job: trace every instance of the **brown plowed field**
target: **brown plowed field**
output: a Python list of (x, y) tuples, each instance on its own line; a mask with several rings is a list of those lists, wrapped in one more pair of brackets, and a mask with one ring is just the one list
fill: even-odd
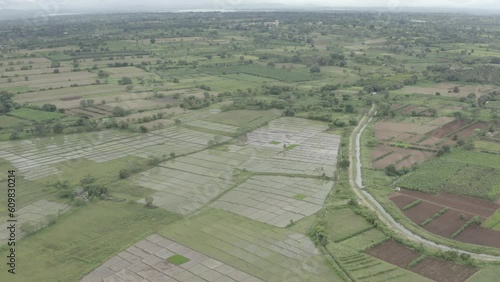
[(425, 277), (432, 279), (436, 281), (445, 282), (461, 282), (465, 281), (477, 271), (477, 269), (470, 267), (443, 260), (431, 258), (426, 258), (426, 259), (411, 269), (413, 271)]
[(500, 248), (500, 231), (498, 231), (481, 227), (482, 226), (473, 225), (468, 228), (459, 234), (455, 239), (463, 242), (475, 244)]
[(476, 129), (481, 129), (485, 128), (488, 124), (483, 122), (477, 122), (460, 131), (457, 133), (458, 137), (459, 137), (463, 138), (472, 136), (475, 132)]
[[(459, 212), (455, 210), (448, 210), (446, 213), (434, 220), (430, 223), (424, 226), (424, 229), (438, 235), (448, 238), (465, 224), (465, 222), (471, 219), (474, 215)], [(462, 213), (465, 217), (464, 221), (459, 219), (459, 218)]]
[(366, 252), (373, 256), (400, 267), (405, 268), (408, 264), (420, 256), (418, 253), (392, 240), (389, 240), (374, 248)]
[(467, 122), (463, 120), (456, 120), (454, 121), (449, 123), (443, 126), (428, 133), (427, 134), (432, 136), (435, 137), (442, 138), (464, 126)]
[(424, 201), (423, 202), (416, 206), (405, 211), (404, 210), (404, 214), (414, 222), (418, 224), (419, 224), (432, 216), (441, 210), (445, 208), (445, 207), (428, 202)]
[(401, 209), (411, 203), (415, 201), (416, 199), (412, 197), (410, 197), (403, 195), (394, 194), (394, 196), (392, 196), (391, 195), (390, 200), (393, 201), (396, 206)]
[(432, 202), (439, 205), (446, 206), (463, 212), (481, 216), (482, 217), (486, 218), (490, 216), (498, 209), (500, 209), (500, 205), (488, 201), (466, 196), (455, 195), (447, 193), (441, 193), (436, 195), (415, 191), (405, 189), (401, 189), (399, 193), (416, 198)]
[[(372, 152), (372, 157), (373, 165), (372, 163), (373, 168), (378, 169), (385, 169), (388, 165), (392, 164), (396, 164), (396, 169), (397, 168), (400, 169), (404, 167), (411, 167), (413, 164), (420, 163), (432, 157), (434, 154), (431, 152), (409, 149), (395, 147), (379, 145), (376, 150)], [(393, 151), (394, 152), (385, 157), (376, 161), (373, 161), (378, 157), (384, 155), (385, 153)], [(403, 160), (401, 160), (410, 154), (411, 156)], [(395, 163), (399, 161), (399, 163)]]

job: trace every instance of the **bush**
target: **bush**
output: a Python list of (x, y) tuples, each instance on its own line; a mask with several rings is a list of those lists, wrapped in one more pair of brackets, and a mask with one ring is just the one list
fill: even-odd
[(311, 73), (320, 73), (321, 70), (319, 66), (315, 65), (311, 67), (310, 70)]
[(126, 169), (121, 169), (119, 172), (119, 178), (121, 179), (125, 179), (129, 177), (131, 173), (130, 170)]

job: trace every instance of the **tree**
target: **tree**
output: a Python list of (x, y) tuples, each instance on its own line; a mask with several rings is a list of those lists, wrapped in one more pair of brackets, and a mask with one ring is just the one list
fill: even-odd
[(102, 79), (103, 78), (107, 78), (109, 75), (109, 73), (103, 70), (100, 70), (98, 73), (98, 77)]
[(13, 109), (15, 105), (12, 99), (14, 95), (15, 94), (7, 93), (9, 92), (0, 91), (0, 114), (4, 114), (9, 112)]
[(394, 164), (392, 164), (388, 165), (385, 169), (385, 171), (386, 175), (391, 176), (399, 176), (400, 174), (400, 173), (396, 168)]
[(171, 158), (175, 158), (176, 156), (177, 155), (173, 152), (171, 152), (170, 155)]
[(118, 117), (122, 117), (126, 115), (127, 113), (125, 109), (119, 106), (115, 106), (117, 107), (114, 107), (112, 112), (113, 116)]
[(88, 103), (86, 99), (82, 99), (81, 101), (80, 99), (80, 105), (83, 109), (84, 108), (88, 106)]
[(59, 69), (54, 69), (53, 73), (57, 74), (60, 73)]
[(64, 129), (64, 126), (62, 124), (58, 123), (56, 124), (52, 127), (52, 131), (57, 134), (60, 133), (62, 133)]
[(121, 179), (125, 179), (129, 177), (131, 173), (130, 174), (130, 170), (126, 169), (121, 169), (119, 172), (119, 178)]
[(348, 168), (350, 165), (350, 161), (347, 159), (343, 159), (339, 161), (339, 167), (342, 168)]
[(151, 44), (155, 44), (156, 40), (157, 39), (151, 38), (150, 41)]
[(121, 77), (123, 78), (119, 80), (118, 83), (120, 85), (125, 85), (132, 84), (133, 82), (131, 78), (127, 77)]
[(140, 127), (140, 131), (143, 133), (147, 133), (148, 132), (148, 128), (146, 126), (142, 125)]
[(50, 112), (54, 112), (58, 109), (57, 108), (55, 105), (51, 104), (45, 104), (42, 106), (42, 110), (45, 111)]
[(145, 206), (148, 208), (153, 208), (155, 207), (153, 203), (154, 199), (153, 197), (149, 196), (145, 198)]
[(319, 66), (315, 65), (311, 67), (310, 70), (311, 73), (320, 73), (321, 70)]
[(460, 88), (457, 86), (456, 85), (453, 89), (453, 93), (459, 93), (460, 92)]

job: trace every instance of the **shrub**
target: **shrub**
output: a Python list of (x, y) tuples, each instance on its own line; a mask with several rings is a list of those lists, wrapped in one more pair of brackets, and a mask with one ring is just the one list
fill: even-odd
[(121, 169), (119, 172), (119, 178), (121, 179), (125, 179), (129, 177), (131, 173), (130, 170), (126, 169)]

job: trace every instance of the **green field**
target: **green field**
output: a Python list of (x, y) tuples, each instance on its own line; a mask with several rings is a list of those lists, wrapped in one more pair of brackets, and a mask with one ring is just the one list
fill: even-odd
[(331, 234), (331, 238), (335, 241), (343, 240), (366, 229), (371, 227), (365, 219), (354, 214), (354, 212), (349, 208), (344, 208), (331, 211), (328, 214), (327, 232)]
[(20, 118), (33, 121), (42, 121), (54, 119), (57, 119), (65, 116), (64, 114), (55, 112), (49, 112), (38, 110), (31, 109), (27, 108), (21, 108), (10, 112), (9, 115)]
[(479, 140), (475, 142), (475, 147), (480, 150), (482, 150), (494, 152), (500, 152), (500, 143), (498, 143)]
[(262, 111), (252, 110), (234, 110), (223, 112), (218, 113), (209, 117), (207, 121), (217, 122), (219, 123), (242, 127), (247, 127), (252, 128), (266, 123), (281, 116), (281, 111), (273, 109), (273, 110)]
[(226, 68), (210, 69), (209, 72), (216, 74), (232, 74), (243, 73), (261, 77), (273, 79), (285, 82), (298, 82), (314, 80), (321, 79), (321, 75), (311, 74), (307, 68), (305, 67), (301, 69), (293, 69), (289, 71), (277, 68), (274, 68), (258, 64), (252, 64), (248, 65), (234, 65)]
[(0, 118), (0, 127), (4, 128), (13, 127), (17, 125), (22, 124), (24, 125), (28, 123), (26, 120), (20, 119), (15, 117), (3, 115), (1, 115)]
[(484, 227), (489, 228), (500, 231), (500, 210), (497, 210), (496, 213), (489, 217), (482, 225)]
[(474, 196), (490, 200), (497, 200), (500, 196), (500, 158), (493, 155), (469, 151), (458, 150), (439, 158), (435, 158), (422, 164), (413, 172), (398, 179), (395, 183), (396, 186), (425, 192), (436, 193), (443, 191), (463, 195)]
[[(17, 252), (20, 259), (15, 281), (31, 281), (35, 278), (39, 281), (63, 281), (67, 282), (76, 281), (111, 257), (115, 255), (134, 243), (146, 237), (165, 225), (177, 219), (176, 216), (161, 209), (147, 209), (143, 205), (122, 203), (107, 202), (103, 201), (69, 212), (63, 216), (53, 225), (22, 240)], [(9, 281), (13, 276), (3, 270), (0, 274), (0, 281)], [(0, 253), (3, 258), (7, 255), (7, 251), (4, 247)]]
[[(258, 222), (227, 212), (211, 209), (205, 209), (200, 213), (163, 228), (159, 233), (186, 246), (212, 257), (220, 261), (231, 265), (241, 270), (252, 274), (266, 281), (287, 281), (293, 277), (299, 278), (302, 282), (312, 279), (316, 281), (338, 281), (339, 277), (328, 267), (325, 259), (320, 255), (307, 256), (302, 255), (298, 256), (293, 254), (290, 250), (299, 251), (293, 248), (301, 248), (306, 246), (307, 237), (287, 230)], [(297, 240), (304, 237), (302, 246)], [(312, 249), (311, 245), (306, 249)]]

